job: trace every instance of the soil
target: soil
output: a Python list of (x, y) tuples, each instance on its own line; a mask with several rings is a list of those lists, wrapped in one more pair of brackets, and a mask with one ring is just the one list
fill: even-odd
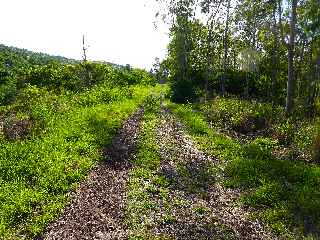
[[(152, 231), (156, 236), (166, 235), (173, 239), (279, 239), (270, 231), (258, 220), (250, 218), (251, 210), (237, 206), (237, 201), (241, 195), (240, 191), (223, 187), (219, 179), (219, 175), (212, 174), (211, 170), (218, 167), (218, 159), (207, 155), (198, 149), (196, 145), (186, 133), (183, 127), (166, 108), (162, 108), (160, 115), (160, 122), (156, 132), (156, 137), (160, 148), (161, 164), (159, 174), (165, 176), (170, 181), (169, 196), (173, 203), (170, 209), (170, 219), (166, 222), (162, 222), (158, 219), (154, 219), (157, 223)], [(134, 156), (140, 122), (143, 115), (143, 109), (139, 109), (123, 126), (111, 145), (103, 151), (106, 160), (100, 163), (91, 172), (87, 180), (71, 195), (71, 203), (65, 209), (60, 218), (49, 226), (46, 232), (40, 239), (51, 240), (62, 239), (66, 240), (81, 239), (127, 239), (130, 233), (124, 222), (124, 204), (126, 183), (131, 166), (130, 161)], [(157, 201), (156, 195), (153, 200)], [(164, 212), (169, 210), (163, 208)], [(153, 217), (157, 218), (157, 214)]]
[(173, 201), (183, 203), (176, 205), (171, 211), (174, 221), (169, 224), (160, 225), (155, 229), (155, 233), (168, 235), (174, 239), (278, 239), (276, 235), (269, 231), (259, 220), (250, 218), (251, 211), (238, 206), (237, 201), (241, 194), (239, 190), (224, 188), (219, 180), (219, 176), (212, 177), (215, 175), (210, 173), (210, 169), (214, 169), (218, 164), (218, 160), (198, 150), (196, 145), (185, 132), (182, 125), (178, 123), (167, 109), (162, 109), (161, 121), (158, 131), (158, 139), (162, 161), (161, 165), (162, 173), (169, 179), (171, 179), (170, 193), (170, 197)]
[(134, 156), (135, 146), (138, 134), (139, 124), (143, 115), (143, 109), (139, 109), (130, 119), (126, 121), (111, 145), (104, 150), (105, 161), (99, 163), (91, 172), (88, 177), (87, 181), (83, 182), (77, 190), (71, 195), (71, 203), (65, 209), (63, 213), (58, 220), (50, 224), (45, 234), (38, 239), (52, 240), (97, 239), (127, 239), (128, 231), (126, 227), (123, 223), (123, 200), (127, 177), (130, 169), (130, 159)]

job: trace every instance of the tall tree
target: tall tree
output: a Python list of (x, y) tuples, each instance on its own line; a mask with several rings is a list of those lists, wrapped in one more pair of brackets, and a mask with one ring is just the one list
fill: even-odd
[(286, 107), (285, 109), (287, 114), (291, 113), (293, 109), (294, 91), (295, 80), (294, 71), (294, 60), (295, 40), (296, 31), (297, 11), (297, 6), (298, 0), (292, 0), (291, 10), (290, 29), (290, 37), (288, 47), (288, 73), (287, 90)]
[(225, 25), (224, 38), (224, 51), (223, 68), (223, 74), (221, 84), (221, 92), (224, 97), (225, 94), (225, 83), (228, 64), (228, 44), (229, 38), (228, 40), (229, 30), (229, 26), (230, 10), (231, 0), (228, 0), (227, 3), (227, 9)]
[(162, 0), (167, 7), (168, 10), (167, 15), (167, 19), (170, 19), (171, 27), (171, 42), (168, 49), (171, 60), (172, 66), (171, 70), (172, 80), (171, 82), (173, 91), (172, 92), (172, 97), (174, 101), (182, 102), (193, 101), (195, 94), (195, 89), (193, 88), (191, 76), (190, 71), (190, 56), (192, 48), (191, 43), (191, 36), (192, 30), (191, 23), (194, 18), (195, 11), (194, 13), (195, 0)]
[(206, 24), (207, 28), (206, 51), (206, 64), (205, 85), (205, 95), (204, 97), (206, 103), (207, 99), (208, 91), (209, 78), (211, 74), (211, 69), (213, 64), (212, 61), (214, 51), (213, 47), (214, 35), (214, 27), (216, 19), (216, 17), (220, 11), (220, 7), (224, 0), (203, 0), (201, 3), (201, 7), (202, 13), (208, 15), (208, 19)]
[(272, 4), (273, 26), (272, 25), (273, 40), (272, 59), (272, 80), (271, 95), (272, 101), (274, 104), (275, 94), (275, 89), (277, 81), (278, 70), (279, 62), (278, 53), (279, 55), (279, 38), (278, 29), (277, 18), (276, 13), (277, 15), (278, 2), (276, 1), (274, 1), (270, 4)]

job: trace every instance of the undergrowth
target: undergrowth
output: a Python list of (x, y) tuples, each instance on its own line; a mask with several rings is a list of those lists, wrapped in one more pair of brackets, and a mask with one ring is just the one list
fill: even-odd
[(243, 195), (240, 203), (256, 208), (256, 215), (260, 217), (275, 231), (287, 239), (308, 238), (310, 239), (319, 237), (320, 220), (320, 167), (315, 164), (307, 164), (300, 161), (277, 158), (270, 153), (277, 144), (272, 138), (266, 137), (259, 137), (250, 142), (242, 143), (236, 139), (222, 133), (219, 133), (207, 123), (207, 120), (203, 113), (199, 112), (199, 105), (195, 108), (192, 104), (186, 105), (180, 105), (168, 103), (170, 108), (187, 127), (190, 133), (197, 142), (202, 150), (219, 158), (225, 186), (232, 188), (239, 188), (243, 190)]
[(252, 102), (231, 97), (229, 98), (217, 98), (205, 104), (199, 104), (194, 107), (206, 116), (206, 120), (212, 124), (217, 129), (221, 130), (229, 135), (244, 138), (269, 137), (280, 147), (285, 148), (285, 151), (274, 151), (278, 157), (290, 158), (298, 158), (305, 161), (317, 161), (317, 149), (314, 149), (317, 135), (317, 120), (308, 118), (303, 115), (296, 112), (290, 117), (286, 116), (283, 108), (279, 106), (274, 106), (268, 103)]
[(27, 135), (12, 139), (0, 133), (0, 238), (9, 239), (28, 239), (40, 234), (48, 223), (56, 218), (68, 201), (68, 193), (77, 187), (78, 183), (85, 179), (87, 173), (101, 157), (100, 150), (110, 142), (116, 131), (129, 116), (142, 104), (152, 89), (157, 92), (160, 87), (154, 87), (138, 85), (125, 87), (111, 87), (106, 83), (78, 93), (66, 91), (58, 94), (50, 90), (29, 85), (22, 91), (13, 104), (1, 107), (1, 112), (7, 119), (11, 116), (19, 121), (24, 120), (32, 122), (33, 127), (31, 132)]

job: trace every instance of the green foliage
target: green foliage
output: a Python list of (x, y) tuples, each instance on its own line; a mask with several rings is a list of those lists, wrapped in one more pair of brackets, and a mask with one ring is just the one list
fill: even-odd
[(247, 194), (242, 196), (242, 203), (254, 207), (257, 211), (257, 215), (263, 218), (266, 223), (285, 238), (294, 239), (302, 237), (302, 235), (308, 236), (312, 238), (317, 236), (317, 230), (320, 226), (320, 216), (318, 210), (320, 206), (319, 186), (320, 176), (320, 169), (318, 165), (314, 165), (294, 160), (285, 159), (281, 160), (272, 155), (272, 151), (278, 147), (278, 143), (270, 138), (260, 137), (251, 142), (243, 144), (222, 134), (214, 132), (216, 131), (207, 125), (202, 114), (194, 110), (192, 106), (169, 104), (170, 108), (186, 125), (192, 135), (199, 145), (203, 150), (220, 158), (220, 168), (221, 173), (224, 177), (223, 181), (227, 187), (239, 187), (246, 190)]
[(314, 137), (310, 137), (311, 147), (312, 145), (311, 151), (312, 157), (316, 163), (320, 163), (320, 124), (319, 119), (316, 123), (316, 125), (315, 129), (310, 129), (313, 130), (312, 134), (309, 133), (311, 132), (307, 132), (308, 136), (312, 136)]
[(0, 46), (0, 105), (6, 105), (13, 101), (18, 93), (31, 85), (47, 89), (56, 93), (66, 92), (70, 91), (75, 92), (87, 91), (91, 88), (103, 83), (108, 89), (119, 86), (126, 87), (139, 84), (144, 85), (156, 85), (156, 80), (152, 75), (144, 70), (138, 69), (129, 69), (111, 64), (91, 62), (79, 62), (64, 58), (35, 53), (25, 50)]
[(134, 169), (131, 171), (129, 181), (125, 212), (127, 224), (132, 231), (130, 239), (150, 239), (153, 234), (149, 231), (151, 222), (145, 222), (145, 219), (148, 214), (159, 207), (152, 199), (151, 196), (155, 193), (162, 192), (167, 184), (165, 179), (157, 176), (157, 169), (160, 163), (160, 157), (158, 153), (158, 146), (154, 137), (157, 124), (156, 112), (160, 105), (152, 109), (148, 107), (146, 109), (144, 118), (141, 124), (141, 128), (138, 143), (138, 151), (134, 160), (133, 158)]
[(283, 111), (280, 107), (274, 107), (270, 104), (261, 103), (257, 102), (250, 102), (245, 100), (241, 100), (237, 98), (218, 98), (209, 103), (204, 105), (199, 105), (199, 110), (203, 112), (207, 115), (208, 120), (214, 123), (218, 127), (226, 126), (234, 129), (239, 128), (245, 124), (250, 120), (254, 120), (249, 127), (248, 131), (253, 130), (255, 128), (259, 128), (258, 124), (262, 125), (271, 124), (283, 121), (285, 119), (285, 115)]
[(42, 53), (38, 53), (26, 50), (27, 49), (21, 49), (13, 47), (9, 47), (2, 44), (0, 44), (0, 65), (2, 65), (9, 69), (13, 69), (14, 71), (18, 71), (22, 68), (27, 67), (29, 67), (33, 65), (42, 65), (47, 64), (51, 62), (68, 63), (75, 63), (78, 61), (58, 56), (53, 56), (46, 54)]
[(85, 63), (70, 65), (64, 65), (56, 63), (52, 63), (41, 66), (36, 66), (28, 70), (25, 74), (25, 78), (24, 82), (42, 87), (46, 87), (50, 89), (59, 90), (80, 91), (91, 87), (103, 82), (109, 82), (110, 85), (119, 86), (125, 86), (139, 84), (149, 85), (155, 83), (153, 78), (145, 71), (137, 69), (130, 70), (114, 68), (108, 65), (103, 64), (86, 62)]
[(197, 110), (205, 114), (206, 118), (213, 126), (232, 134), (250, 135), (251, 137), (258, 136), (265, 136), (271, 138), (281, 146), (292, 148), (294, 152), (298, 153), (310, 157), (317, 133), (317, 123), (311, 119), (306, 119), (298, 114), (287, 118), (283, 109), (279, 106), (266, 103), (261, 103), (253, 101), (242, 100), (238, 98), (231, 97), (227, 98), (217, 98), (206, 104), (198, 104), (196, 107)]
[[(294, 98), (299, 113), (309, 115), (314, 111), (314, 103), (319, 96), (320, 38), (318, 0), (300, 1), (297, 8), (297, 19), (294, 30), (290, 26), (291, 14), (291, 1), (285, 4), (281, 1), (256, 1), (244, 0), (233, 3), (232, 8), (228, 7), (230, 1), (215, 1), (203, 0), (199, 1), (187, 0), (181, 0), (167, 1), (159, 1), (166, 4), (164, 8), (172, 24), (170, 30), (171, 41), (168, 46), (168, 57), (158, 66), (166, 65), (172, 87), (171, 98), (174, 102), (183, 103), (207, 100), (221, 92), (224, 85), (223, 95), (236, 95), (240, 97), (278, 104), (283, 106), (286, 100), (287, 95)], [(294, 94), (287, 90), (288, 76), (288, 72), (292, 73), (291, 64), (288, 64), (288, 38), (291, 29), (296, 37), (294, 41), (295, 57), (293, 66), (295, 74)]]
[(16, 94), (17, 90), (16, 84), (16, 80), (12, 75), (12, 74), (9, 70), (3, 69), (0, 66), (0, 105), (8, 103), (13, 99)]
[(179, 81), (178, 79), (174, 79), (171, 87), (172, 91), (172, 99), (174, 102), (183, 103), (192, 102), (196, 101), (197, 97), (196, 91), (197, 87), (194, 82), (190, 81)]
[[(77, 103), (78, 95), (54, 95), (50, 93), (44, 94), (45, 90), (34, 87), (24, 90), (23, 96), (30, 96), (25, 104), (28, 108), (16, 105), (14, 110), (24, 111), (38, 121), (43, 121), (40, 133), (35, 133), (20, 141), (9, 142), (3, 139), (0, 143), (0, 177), (1, 189), (0, 194), (1, 202), (0, 213), (1, 219), (0, 236), (8, 237), (23, 233), (29, 236), (35, 236), (58, 214), (67, 201), (66, 193), (75, 187), (79, 181), (83, 180), (88, 170), (100, 159), (99, 150), (104, 146), (109, 143), (116, 131), (122, 123), (143, 101), (144, 97), (148, 95), (149, 87), (135, 87), (131, 88), (133, 96), (129, 98), (118, 89), (116, 99), (107, 102), (97, 101), (89, 106)], [(87, 94), (88, 98), (94, 91), (98, 93), (100, 89), (96, 88)]]
[(114, 68), (108, 65), (98, 63), (62, 64), (55, 62), (51, 62), (45, 65), (28, 66), (15, 72), (4, 70), (1, 76), (0, 89), (1, 102), (0, 115), (0, 226), (0, 238), (9, 239), (15, 239), (23, 236), (29, 239), (42, 232), (46, 225), (59, 214), (68, 201), (67, 193), (74, 189), (101, 157), (100, 152), (101, 148), (109, 144), (116, 131), (128, 116), (144, 103), (146, 98), (150, 94), (151, 88), (156, 93), (162, 91), (160, 87), (150, 87), (154, 84), (154, 80), (146, 71), (134, 69), (129, 70)]

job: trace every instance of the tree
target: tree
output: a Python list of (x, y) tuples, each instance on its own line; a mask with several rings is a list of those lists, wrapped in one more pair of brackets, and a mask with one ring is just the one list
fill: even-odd
[(228, 42), (229, 26), (230, 8), (231, 0), (228, 0), (227, 3), (227, 11), (225, 23), (224, 40), (224, 53), (223, 66), (223, 70), (224, 72), (222, 77), (221, 86), (221, 91), (223, 97), (225, 94), (225, 82), (227, 69), (228, 61)]
[(291, 10), (290, 31), (290, 37), (288, 47), (288, 75), (287, 88), (286, 109), (285, 109), (287, 114), (291, 114), (293, 107), (294, 87), (295, 82), (294, 69), (294, 58), (295, 40), (296, 28), (297, 8), (297, 1), (299, 0), (292, 0)]
[(83, 54), (83, 61), (86, 62), (87, 60), (87, 56), (86, 52), (88, 48), (87, 47), (85, 43), (85, 37), (83, 34), (82, 40), (83, 48), (82, 46)]
[(222, 95), (229, 93), (265, 101), (271, 102), (275, 105), (285, 105), (286, 112), (290, 114), (293, 108), (293, 103), (302, 104), (301, 99), (312, 108), (314, 100), (320, 93), (319, 68), (320, 15), (319, 0), (294, 0), (290, 1), (276, 0), (239, 0), (235, 1), (227, 0), (158, 0), (166, 3), (171, 27), (171, 41), (169, 45), (169, 53), (166, 60), (172, 85), (173, 98), (182, 102), (206, 100), (217, 91)]
[(190, 23), (191, 23), (195, 13), (194, 11), (195, 1), (191, 0), (170, 0), (166, 1), (160, 1), (166, 8), (165, 14), (166, 20), (170, 22), (171, 26), (171, 42), (169, 45), (168, 50), (170, 57), (171, 66), (170, 70), (172, 90), (172, 98), (174, 101), (181, 102), (193, 101), (195, 97), (195, 90), (193, 87), (190, 71), (191, 38), (190, 35), (192, 31)]
[(88, 62), (87, 61), (87, 51), (88, 47), (85, 43), (85, 37), (83, 34), (82, 40), (82, 44), (83, 44), (82, 48), (83, 52), (83, 60), (82, 65), (84, 69), (84, 75), (87, 81), (88, 85), (91, 85), (92, 76), (90, 68), (91, 68)]

